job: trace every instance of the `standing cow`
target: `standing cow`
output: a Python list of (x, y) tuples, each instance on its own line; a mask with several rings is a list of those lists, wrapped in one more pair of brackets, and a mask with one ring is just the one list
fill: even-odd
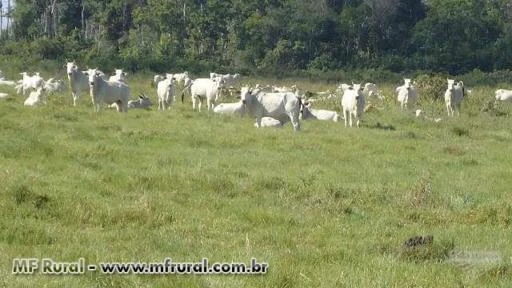
[(291, 120), (294, 130), (299, 132), (300, 128), (300, 124), (299, 119), (302, 103), (301, 99), (296, 94), (291, 92), (277, 93), (271, 93), (260, 91), (253, 91), (248, 87), (243, 87), (241, 90), (241, 98), (245, 103), (247, 113), (256, 118), (256, 127), (262, 127), (261, 122), (263, 117), (267, 116), (278, 120), (283, 124), (289, 120)]

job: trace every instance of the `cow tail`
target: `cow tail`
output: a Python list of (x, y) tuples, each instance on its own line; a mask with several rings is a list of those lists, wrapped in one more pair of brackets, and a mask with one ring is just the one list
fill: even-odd
[(305, 107), (304, 108), (304, 103), (302, 101), (301, 97), (297, 97), (299, 102), (299, 113), (302, 113), (303, 112)]
[(183, 90), (182, 90), (180, 94), (182, 103), (184, 102), (184, 94), (187, 89), (190, 88), (193, 82), (192, 80), (191, 83), (189, 85), (185, 86)]

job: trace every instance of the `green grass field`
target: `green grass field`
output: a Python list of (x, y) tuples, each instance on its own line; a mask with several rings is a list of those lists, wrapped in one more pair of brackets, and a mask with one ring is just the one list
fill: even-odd
[[(497, 113), (484, 113), (479, 110), (492, 96), (494, 87), (476, 87), (463, 105), (461, 118), (447, 119), (443, 104), (421, 101), (420, 105), (430, 115), (444, 118), (440, 123), (417, 119), (410, 113), (400, 112), (394, 102), (393, 85), (382, 85), (388, 100), (375, 111), (365, 115), (362, 128), (344, 128), (342, 123), (303, 121), (301, 133), (293, 132), (289, 122), (281, 129), (255, 129), (251, 118), (230, 117), (192, 111), (190, 102), (178, 103), (169, 111), (131, 110), (125, 115), (107, 109), (94, 114), (89, 95), (83, 95), (75, 109), (69, 92), (50, 96), (47, 105), (38, 108), (24, 107), (21, 95), (0, 100), (0, 256), (0, 283), (5, 287), (502, 287), (512, 287), (512, 155), (512, 126), (511, 109), (504, 104)], [(67, 262), (85, 258), (86, 263), (113, 262), (158, 262), (167, 257), (183, 262), (196, 262), (206, 257), (212, 262), (249, 262), (253, 257), (270, 265), (266, 275), (107, 275), (92, 271), (78, 276), (12, 275), (12, 260), (19, 257), (52, 259)], [(453, 264), (450, 254), (496, 252), (503, 258), (497, 263), (471, 263), (466, 266)], [(133, 99), (143, 90), (155, 101), (155, 89), (150, 87), (148, 77), (130, 78)], [(432, 245), (411, 250), (403, 248), (403, 242), (414, 235), (433, 235)], [(308, 90), (335, 89), (333, 85), (308, 80), (299, 82)], [(322, 106), (339, 110), (334, 101)]]

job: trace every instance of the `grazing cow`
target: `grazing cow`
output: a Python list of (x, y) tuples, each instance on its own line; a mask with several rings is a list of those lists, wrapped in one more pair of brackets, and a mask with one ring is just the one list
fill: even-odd
[[(218, 78), (211, 79), (207, 78), (199, 78), (192, 81), (190, 85), (190, 91), (193, 103), (193, 108), (195, 111), (196, 105), (200, 113), (202, 103), (206, 98), (208, 111), (213, 109), (218, 93), (220, 88), (222, 88), (224, 83), (222, 79)], [(183, 101), (184, 90), (181, 95)]]
[(108, 105), (113, 103), (117, 103), (117, 112), (128, 112), (128, 103), (130, 96), (130, 89), (127, 84), (117, 81), (107, 81), (102, 78), (100, 72), (96, 69), (90, 69), (85, 73), (88, 77), (91, 98), (96, 112), (100, 112), (101, 103), (105, 103)]
[(231, 103), (221, 103), (214, 107), (213, 112), (223, 114), (239, 114), (243, 117), (245, 110), (245, 104), (244, 100), (240, 100), (239, 102)]
[(460, 109), (461, 103), (464, 97), (464, 85), (462, 81), (455, 83), (455, 80), (451, 79), (447, 79), (448, 85), (447, 89), (445, 93), (445, 102), (447, 110), (448, 116), (454, 116), (454, 112), (457, 111), (458, 116), (460, 116)]
[(363, 116), (365, 105), (365, 100), (363, 92), (362, 94), (362, 90), (361, 84), (354, 84), (350, 87), (344, 87), (342, 99), (342, 109), (344, 117), (344, 123), (346, 128), (347, 124), (348, 119), (350, 127), (352, 127), (352, 117), (356, 118), (356, 126), (359, 127), (360, 123), (360, 119), (361, 121)]
[(2, 99), (8, 97), (8, 95), (9, 94), (5, 93), (0, 92), (0, 99)]
[(73, 99), (73, 106), (76, 106), (81, 91), (88, 91), (89, 88), (88, 77), (83, 71), (78, 70), (78, 66), (73, 62), (67, 62), (66, 66), (69, 83), (69, 86), (71, 90)]
[(258, 123), (256, 121), (254, 124), (255, 127), (258, 128), (265, 127), (278, 128), (282, 127), (282, 122), (278, 120), (271, 117), (262, 117), (261, 120), (260, 126), (258, 127)]
[(511, 102), (512, 102), (512, 90), (500, 89), (499, 89), (495, 91), (495, 97), (496, 101)]
[(396, 91), (398, 94), (397, 99), (401, 106), (401, 110), (407, 109), (408, 108), (412, 108), (412, 107), (415, 103), (417, 99), (417, 93), (416, 89), (411, 82), (411, 79), (405, 78), (404, 79), (404, 85), (397, 87)]
[(262, 117), (266, 116), (274, 118), (284, 123), (291, 119), (294, 131), (300, 131), (300, 124), (299, 119), (302, 102), (300, 98), (296, 94), (291, 92), (279, 93), (269, 93), (261, 91), (254, 92), (248, 87), (242, 87), (241, 92), (241, 99), (246, 101), (246, 110), (251, 116), (256, 117), (256, 121), (257, 127), (261, 127), (261, 121)]
[(31, 91), (29, 97), (24, 101), (24, 105), (27, 106), (37, 106), (45, 102), (43, 98), (44, 90), (44, 88), (42, 87), (38, 87), (37, 90), (33, 91)]
[(163, 110), (170, 109), (170, 108), (174, 101), (174, 81), (175, 81), (171, 74), (168, 74), (168, 77), (161, 81), (157, 84), (158, 109), (159, 110)]
[(145, 95), (144, 94), (140, 94), (138, 100), (129, 100), (128, 103), (128, 108), (131, 109), (135, 108), (148, 109), (152, 104), (151, 100)]
[(109, 77), (109, 81), (118, 81), (122, 82), (127, 83), (126, 81), (126, 77), (128, 74), (121, 69), (115, 69), (114, 75), (113, 75)]
[(336, 111), (319, 109), (314, 109), (313, 110), (312, 105), (310, 102), (306, 103), (305, 103), (301, 112), (300, 117), (301, 120), (310, 120), (308, 119), (317, 120), (322, 120), (338, 122), (339, 118), (340, 118), (338, 113)]

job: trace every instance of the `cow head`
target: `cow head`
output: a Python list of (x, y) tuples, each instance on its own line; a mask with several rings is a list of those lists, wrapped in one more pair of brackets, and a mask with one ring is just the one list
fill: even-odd
[(251, 102), (250, 100), (252, 96), (252, 90), (250, 87), (246, 86), (241, 88), (240, 97), (241, 100), (245, 102), (246, 105), (250, 104)]
[(404, 78), (404, 86), (408, 91), (412, 86), (411, 79), (407, 78)]
[(71, 76), (73, 72), (77, 70), (78, 68), (74, 61), (72, 62), (67, 62), (65, 66), (66, 66), (67, 73), (70, 77)]
[(455, 90), (454, 89), (455, 81), (454, 79), (447, 79), (448, 85), (447, 89), (451, 91)]
[(91, 88), (95, 86), (98, 80), (99, 78), (100, 80), (101, 74), (99, 70), (98, 72), (98, 68), (94, 68), (96, 69), (88, 69), (86, 73), (83, 74), (86, 74), (88, 76), (89, 84)]

